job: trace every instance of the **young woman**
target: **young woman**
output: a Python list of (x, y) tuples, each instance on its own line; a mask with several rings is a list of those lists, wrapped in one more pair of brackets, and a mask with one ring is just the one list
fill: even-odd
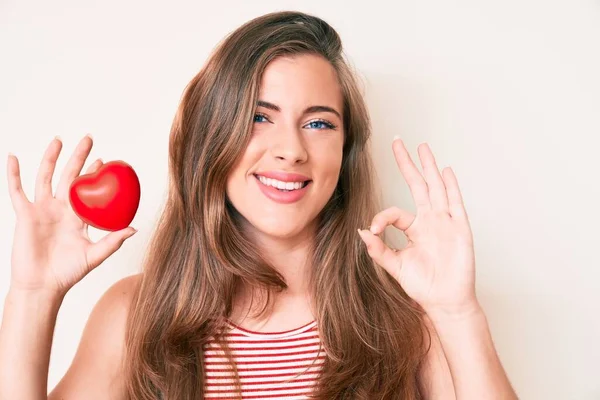
[[(516, 398), (495, 352), (486, 319), (475, 295), (475, 263), (471, 230), (454, 173), (448, 167), (440, 173), (428, 145), (418, 146), (422, 174), (399, 138), (391, 145), (399, 168), (416, 202), (416, 215), (397, 207), (378, 210), (369, 148), (370, 126), (367, 110), (352, 70), (345, 63), (339, 35), (323, 20), (300, 12), (278, 12), (255, 18), (227, 36), (186, 89), (172, 127), (169, 151), (170, 188), (168, 200), (146, 256), (143, 273), (122, 279), (109, 289), (94, 308), (69, 371), (47, 398), (54, 399), (186, 399), (217, 398), (276, 399), (506, 399)], [(17, 218), (12, 257), (11, 281), (0, 333), (0, 399), (46, 399), (50, 349), (57, 312), (67, 291), (120, 247), (136, 231), (130, 228), (110, 233), (98, 243), (90, 242), (86, 227), (69, 208), (67, 187), (80, 173), (92, 146), (92, 138), (84, 137), (65, 167), (54, 195), (50, 185), (62, 142), (53, 139), (40, 164), (33, 203), (27, 199), (22, 189), (17, 157), (8, 156), (9, 191)], [(406, 234), (409, 243), (404, 249), (392, 249), (383, 241), (383, 229), (392, 225)], [(97, 159), (86, 172), (97, 170), (103, 163)]]

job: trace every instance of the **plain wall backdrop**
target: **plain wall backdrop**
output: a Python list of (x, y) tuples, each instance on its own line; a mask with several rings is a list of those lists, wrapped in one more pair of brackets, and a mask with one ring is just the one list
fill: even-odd
[[(0, 0), (0, 297), (2, 305), (9, 286), (11, 245), (15, 220), (6, 186), (6, 154), (13, 151), (20, 159), (24, 189), (32, 200), (35, 175), (44, 150), (55, 135), (60, 135), (65, 145), (57, 166), (58, 176), (79, 139), (90, 132), (96, 141), (86, 167), (97, 158), (125, 160), (135, 168), (141, 180), (142, 196), (139, 210), (132, 224), (140, 232), (68, 293), (59, 314), (52, 352), (49, 386), (53, 388), (69, 366), (91, 308), (108, 287), (121, 278), (137, 272), (151, 232), (164, 201), (167, 187), (167, 150), (170, 125), (185, 85), (200, 70), (212, 49), (228, 33), (250, 19), (267, 12), (290, 9), (312, 13), (325, 19), (340, 33), (349, 58), (360, 73), (373, 122), (373, 150), (386, 206), (395, 205), (414, 210), (410, 194), (394, 161), (390, 145), (394, 134), (403, 137), (415, 158), (418, 143), (429, 142), (441, 168), (451, 164), (459, 180), (475, 236), (478, 296), (486, 311), (498, 351), (511, 380), (522, 399), (600, 399), (600, 261), (599, 250), (600, 198), (598, 138), (600, 130), (600, 3), (596, 1), (389, 1), (288, 1), (284, 0), (196, 2), (100, 1), (59, 0), (55, 2)], [(105, 234), (90, 227), (93, 239)]]

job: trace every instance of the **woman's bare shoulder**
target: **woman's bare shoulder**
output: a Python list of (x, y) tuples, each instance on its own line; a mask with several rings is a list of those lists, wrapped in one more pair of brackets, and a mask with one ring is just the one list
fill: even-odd
[(141, 280), (142, 274), (136, 274), (121, 279), (108, 288), (94, 307), (84, 329), (77, 351), (70, 367), (62, 379), (49, 395), (50, 400), (59, 399), (82, 398), (93, 400), (98, 399), (121, 399), (125, 396), (122, 369), (122, 364), (125, 346), (126, 325), (130, 307)]

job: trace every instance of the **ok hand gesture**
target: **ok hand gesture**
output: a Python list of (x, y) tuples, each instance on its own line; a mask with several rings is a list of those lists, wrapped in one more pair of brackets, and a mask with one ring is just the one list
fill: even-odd
[[(461, 314), (469, 312), (478, 306), (475, 294), (475, 262), (472, 233), (456, 177), (451, 168), (445, 168), (440, 174), (435, 159), (428, 145), (422, 144), (417, 148), (422, 167), (423, 173), (419, 171), (410, 156), (402, 140), (395, 139), (392, 146), (397, 164), (409, 187), (416, 205), (416, 215), (397, 207), (392, 207), (382, 211), (373, 218), (370, 230), (359, 230), (359, 234), (367, 246), (368, 252), (374, 261), (389, 272), (399, 283), (410, 297), (422, 306), (427, 313)], [(389, 225), (393, 225), (407, 236), (407, 244), (405, 248), (397, 250), (389, 248), (378, 235)]]

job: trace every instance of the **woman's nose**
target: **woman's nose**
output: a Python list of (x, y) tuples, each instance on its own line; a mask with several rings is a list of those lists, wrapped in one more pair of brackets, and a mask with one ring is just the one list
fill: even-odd
[(271, 152), (275, 158), (281, 161), (286, 161), (291, 164), (302, 163), (308, 159), (308, 155), (302, 136), (302, 132), (297, 128), (286, 128), (278, 132), (277, 138), (273, 143), (271, 147)]

